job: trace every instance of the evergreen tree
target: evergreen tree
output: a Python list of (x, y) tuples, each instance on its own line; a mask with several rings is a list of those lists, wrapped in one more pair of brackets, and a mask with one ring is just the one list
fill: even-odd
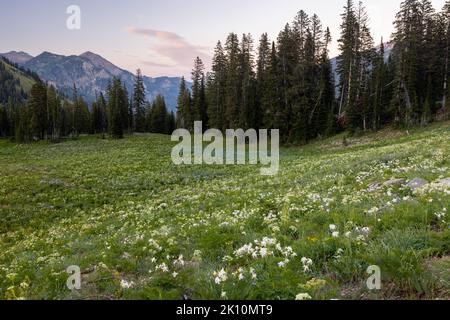
[(47, 90), (47, 125), (48, 123), (47, 130), (47, 135), (51, 137), (52, 140), (56, 141), (60, 139), (61, 135), (61, 103), (56, 91), (56, 89), (51, 85)]
[(401, 8), (394, 23), (396, 29), (393, 38), (395, 44), (393, 52), (396, 67), (395, 88), (392, 104), (395, 110), (395, 123), (408, 126), (419, 120), (422, 106), (419, 103), (418, 85), (419, 64), (419, 48), (423, 38), (424, 32), (422, 22), (422, 17), (420, 11), (420, 4), (418, 0), (406, 0), (401, 3)]
[(334, 114), (335, 92), (335, 84), (333, 72), (328, 53), (328, 47), (331, 42), (331, 35), (328, 27), (324, 35), (323, 47), (319, 66), (320, 68), (320, 79), (318, 88), (319, 92), (316, 104), (314, 108), (318, 109), (310, 115), (312, 120), (310, 124), (314, 129), (312, 138), (319, 136), (328, 136), (334, 131)]
[(294, 32), (297, 52), (299, 59), (300, 63), (304, 62), (305, 58), (305, 44), (308, 31), (309, 30), (311, 21), (307, 14), (302, 10), (298, 12), (298, 13), (294, 20), (293, 25)]
[(6, 107), (4, 107), (1, 103), (0, 105), (0, 137), (4, 137), (9, 135), (10, 127), (10, 126), (7, 114)]
[(28, 102), (28, 107), (30, 110), (30, 131), (34, 140), (39, 140), (44, 139), (46, 135), (47, 121), (47, 89), (44, 83), (40, 81), (34, 84), (30, 92), (30, 96)]
[(264, 33), (260, 39), (258, 51), (258, 56), (256, 76), (257, 87), (256, 90), (257, 94), (256, 95), (258, 99), (256, 102), (259, 107), (258, 117), (257, 122), (262, 125), (271, 127), (273, 121), (270, 121), (273, 105), (273, 99), (275, 95), (272, 85), (271, 64), (271, 47), (267, 33)]
[(371, 100), (371, 106), (372, 112), (371, 116), (372, 122), (371, 126), (373, 130), (378, 130), (381, 125), (383, 111), (383, 96), (385, 83), (383, 82), (384, 78), (385, 70), (384, 54), (385, 54), (383, 41), (381, 41), (379, 52), (375, 60), (374, 61), (372, 77)]
[[(292, 98), (292, 92), (294, 72), (298, 65), (299, 59), (296, 42), (296, 36), (292, 31), (290, 25), (286, 24), (285, 28), (280, 33), (277, 40), (277, 51), (278, 57), (277, 59), (279, 64), (277, 72), (279, 75), (278, 77), (280, 81), (279, 86), (281, 98), (281, 103), (276, 116), (276, 123), (280, 131), (281, 135), (289, 139), (292, 134), (292, 127), (291, 122), (292, 112), (291, 107), (292, 101), (296, 94), (295, 92)], [(310, 31), (306, 37), (310, 36)], [(298, 101), (294, 101), (297, 103), (302, 103)]]
[(168, 134), (170, 130), (169, 125), (170, 123), (170, 119), (168, 120), (169, 115), (167, 109), (164, 98), (160, 95), (158, 95), (153, 102), (151, 107), (150, 114), (150, 132), (160, 134)]
[(439, 17), (440, 27), (440, 31), (437, 32), (438, 36), (440, 36), (439, 51), (437, 52), (442, 52), (441, 64), (440, 65), (444, 66), (441, 78), (442, 80), (442, 89), (441, 94), (442, 98), (441, 107), (440, 113), (444, 116), (444, 118), (448, 117), (449, 111), (448, 103), (449, 99), (450, 92), (449, 83), (450, 76), (449, 71), (449, 67), (450, 39), (450, 0), (447, 0), (445, 4)]
[(107, 119), (106, 102), (102, 92), (100, 94), (96, 101), (93, 103), (92, 108), (92, 124), (93, 132), (94, 134), (98, 134), (100, 133), (104, 135), (106, 133), (107, 129)]
[(171, 111), (171, 112), (167, 114), (166, 119), (165, 130), (165, 134), (170, 135), (173, 133), (176, 128), (176, 120), (173, 111)]
[(201, 59), (197, 57), (194, 63), (194, 67), (192, 71), (192, 83), (193, 81), (192, 90), (192, 111), (193, 121), (203, 121), (203, 127), (206, 128), (207, 126), (207, 111), (205, 89), (205, 82), (204, 65)]
[(219, 41), (216, 46), (212, 64), (212, 71), (208, 74), (207, 89), (208, 118), (210, 127), (222, 130), (226, 129), (223, 115), (226, 107), (226, 96), (227, 74), (227, 62), (224, 50), (220, 41)]
[(240, 75), (239, 64), (240, 66), (240, 49), (238, 36), (234, 33), (230, 33), (226, 40), (225, 49), (225, 53), (227, 61), (226, 91), (225, 96), (225, 128), (237, 128), (239, 124), (239, 108), (241, 100), (241, 86), (242, 80), (239, 75)]
[(192, 104), (191, 99), (190, 91), (187, 87), (186, 82), (184, 77), (182, 77), (180, 84), (177, 109), (177, 115), (176, 119), (178, 128), (184, 128), (189, 130), (193, 130), (193, 118), (191, 104)]
[(241, 85), (240, 91), (241, 91), (240, 95), (241, 99), (239, 107), (239, 118), (238, 127), (246, 129), (251, 128), (259, 129), (260, 123), (260, 113), (259, 106), (256, 105), (256, 82), (254, 70), (253, 41), (250, 34), (244, 34), (241, 42), (240, 59), (239, 70), (240, 72), (239, 76)]
[(355, 63), (356, 41), (356, 37), (355, 37), (357, 26), (356, 15), (353, 0), (347, 0), (347, 4), (344, 8), (344, 13), (342, 14), (341, 35), (340, 39), (338, 40), (340, 53), (337, 60), (337, 71), (339, 75), (339, 104), (338, 117), (342, 120), (344, 113), (355, 101), (355, 95), (353, 87), (355, 84)]
[(128, 98), (125, 90), (119, 78), (113, 78), (108, 88), (108, 129), (109, 133), (112, 137), (116, 139), (120, 139), (124, 137), (124, 131), (128, 122), (127, 119), (127, 112)]
[(266, 93), (264, 96), (265, 100), (265, 105), (262, 106), (264, 111), (263, 118), (264, 125), (266, 128), (279, 129), (284, 125), (283, 102), (282, 80), (280, 72), (279, 73), (280, 61), (276, 48), (275, 44), (273, 41), (270, 56), (270, 63), (268, 73), (268, 85)]
[(367, 106), (370, 95), (369, 85), (370, 79), (370, 72), (374, 53), (373, 50), (373, 40), (370, 33), (368, 25), (368, 15), (361, 1), (356, 9), (352, 0), (347, 0), (347, 4), (344, 8), (344, 14), (342, 15), (341, 34), (339, 41), (339, 46), (341, 53), (338, 58), (339, 90), (339, 109), (338, 114), (342, 123), (351, 130), (362, 129), (367, 129), (369, 120), (368, 121), (369, 109)]
[(142, 74), (139, 68), (136, 73), (135, 78), (133, 98), (133, 104), (134, 111), (133, 113), (135, 117), (134, 126), (135, 131), (140, 132), (145, 132), (145, 89)]
[(15, 117), (14, 121), (15, 125), (15, 141), (19, 143), (28, 142), (32, 141), (32, 127), (30, 126), (32, 109), (27, 105), (19, 105), (15, 113)]

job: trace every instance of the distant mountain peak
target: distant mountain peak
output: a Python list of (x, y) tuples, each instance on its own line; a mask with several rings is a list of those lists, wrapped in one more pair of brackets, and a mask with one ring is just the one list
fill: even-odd
[(90, 51), (88, 51), (78, 56), (85, 59), (86, 59), (91, 62), (95, 65), (100, 67), (104, 69), (114, 76), (119, 77), (128, 71), (126, 71), (116, 66), (112, 63), (98, 54), (94, 53)]
[(33, 56), (25, 52), (21, 51), (11, 51), (7, 53), (0, 54), (0, 56), (4, 57), (13, 63), (19, 64), (20, 65), (25, 63), (34, 58), (33, 57)]
[(79, 56), (82, 57), (90, 57), (97, 58), (105, 60), (107, 60), (103, 58), (103, 57), (98, 54), (95, 53), (91, 51), (87, 51), (85, 52)]
[[(29, 60), (23, 64), (24, 68), (28, 69), (38, 74), (40, 78), (54, 85), (64, 94), (71, 95), (74, 83), (77, 87), (78, 93), (85, 98), (87, 102), (92, 103), (99, 92), (105, 93), (109, 82), (114, 77), (119, 77), (130, 93), (132, 92), (134, 84), (134, 77), (133, 73), (120, 68), (98, 54), (90, 51), (85, 52), (79, 55), (69, 55), (71, 56), (60, 55), (45, 51), (38, 56)], [(143, 78), (146, 91), (146, 97), (149, 101), (155, 98), (157, 94), (163, 95), (170, 110), (175, 111), (181, 78), (175, 77), (161, 77), (153, 78), (145, 76)]]
[(62, 57), (63, 55), (53, 53), (48, 51), (46, 51), (42, 52), (39, 56), (49, 56), (58, 57)]

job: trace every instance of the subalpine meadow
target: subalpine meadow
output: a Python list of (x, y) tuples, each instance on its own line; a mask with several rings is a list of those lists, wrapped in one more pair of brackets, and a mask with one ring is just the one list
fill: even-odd
[[(345, 138), (343, 134), (302, 147), (285, 147), (281, 149), (280, 173), (274, 177), (260, 176), (259, 166), (174, 166), (170, 157), (173, 144), (167, 135), (133, 135), (119, 141), (91, 136), (56, 144), (44, 142), (24, 146), (0, 139), (0, 299), (127, 299), (132, 298), (155, 299), (401, 299), (450, 298), (450, 234), (448, 213), (450, 201), (450, 124), (446, 122), (408, 131), (386, 129), (378, 133)], [(67, 266), (79, 265), (82, 272), (81, 290), (70, 291), (66, 286)], [(382, 290), (368, 291), (366, 269), (372, 265), (381, 267)], [(429, 182), (413, 191), (406, 183), (418, 177)]]

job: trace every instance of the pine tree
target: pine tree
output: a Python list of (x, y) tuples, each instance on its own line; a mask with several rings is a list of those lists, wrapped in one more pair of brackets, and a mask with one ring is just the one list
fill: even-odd
[(91, 115), (92, 123), (92, 130), (94, 134), (105, 134), (107, 129), (107, 121), (106, 102), (102, 92), (100, 94), (96, 100), (92, 105), (92, 111)]
[(47, 91), (47, 116), (48, 114), (47, 123), (47, 135), (50, 136), (53, 141), (59, 140), (61, 136), (61, 103), (59, 98), (57, 95), (56, 89), (52, 86), (50, 86)]
[(212, 128), (216, 128), (222, 130), (226, 129), (223, 115), (226, 107), (226, 96), (227, 74), (227, 62), (224, 50), (220, 41), (219, 41), (216, 46), (212, 64), (212, 72), (208, 75), (207, 88), (207, 96), (208, 114), (209, 126)]
[(114, 77), (108, 87), (108, 130), (111, 137), (116, 139), (120, 139), (124, 137), (124, 131), (126, 127), (127, 122), (127, 112), (128, 98), (120, 80), (120, 79)]
[(370, 99), (371, 119), (371, 126), (372, 130), (376, 130), (380, 129), (382, 121), (382, 117), (385, 111), (383, 109), (384, 105), (383, 100), (385, 89), (386, 82), (384, 82), (385, 78), (386, 66), (384, 60), (385, 51), (384, 46), (383, 39), (381, 42), (379, 51), (375, 59), (374, 59), (371, 83), (371, 95)]
[(438, 32), (438, 35), (441, 35), (441, 45), (439, 46), (442, 50), (442, 65), (444, 66), (442, 74), (442, 89), (441, 93), (442, 99), (440, 112), (444, 117), (448, 117), (449, 111), (448, 103), (450, 94), (449, 85), (450, 73), (449, 75), (450, 43), (450, 0), (447, 0), (441, 12), (440, 17), (441, 32)]
[(254, 70), (253, 41), (250, 34), (244, 34), (241, 42), (240, 59), (239, 70), (240, 72), (239, 76), (241, 85), (240, 92), (241, 102), (239, 106), (239, 120), (238, 127), (246, 129), (251, 128), (259, 128), (260, 122), (260, 113), (259, 108), (256, 104), (256, 82)]
[(281, 74), (279, 71), (280, 64), (278, 55), (275, 44), (273, 41), (270, 56), (270, 60), (268, 72), (268, 76), (266, 93), (264, 96), (266, 100), (264, 101), (265, 105), (263, 105), (263, 122), (265, 127), (273, 129), (281, 129), (284, 121), (282, 104), (283, 106), (282, 83)]
[(171, 112), (167, 114), (166, 119), (165, 130), (165, 134), (170, 135), (173, 133), (176, 128), (176, 120), (173, 111), (171, 111)]
[(295, 68), (291, 77), (291, 83), (288, 89), (288, 94), (291, 111), (289, 119), (291, 131), (289, 133), (288, 139), (293, 142), (297, 142), (306, 143), (310, 136), (309, 125), (310, 120), (313, 113), (314, 97), (315, 89), (316, 71), (314, 45), (313, 35), (310, 28), (308, 28), (304, 46), (304, 61), (295, 65)]
[(319, 91), (316, 105), (317, 111), (312, 114), (312, 123), (314, 135), (311, 137), (313, 138), (317, 136), (328, 136), (334, 131), (334, 114), (335, 92), (335, 85), (333, 72), (328, 52), (328, 47), (331, 42), (331, 35), (328, 27), (324, 35), (323, 47), (319, 67), (320, 65), (320, 77), (318, 89)]
[(203, 121), (203, 127), (206, 128), (208, 124), (207, 123), (207, 111), (205, 89), (205, 76), (204, 71), (205, 67), (201, 59), (197, 57), (194, 62), (194, 67), (192, 71), (192, 81), (193, 83), (192, 88), (192, 116), (194, 121)]
[(193, 130), (193, 121), (191, 103), (191, 97), (189, 89), (187, 87), (186, 82), (183, 76), (180, 83), (180, 85), (177, 108), (177, 115), (176, 119), (178, 128), (184, 128), (189, 130)]
[(338, 115), (341, 122), (352, 131), (359, 129), (367, 129), (368, 125), (368, 115), (369, 111), (367, 104), (370, 95), (369, 84), (371, 67), (373, 56), (373, 40), (370, 33), (368, 25), (368, 15), (361, 1), (356, 9), (352, 0), (347, 0), (347, 4), (344, 8), (344, 14), (342, 14), (341, 35), (339, 42), (339, 48), (341, 53), (337, 60), (338, 66), (337, 70), (339, 75), (339, 108)]
[(357, 10), (357, 30), (356, 63), (355, 71), (357, 71), (355, 89), (356, 87), (356, 100), (352, 108), (349, 109), (349, 127), (351, 130), (362, 129), (365, 131), (369, 128), (371, 111), (370, 104), (370, 87), (371, 73), (374, 59), (376, 54), (374, 48), (374, 42), (368, 26), (368, 15), (365, 8), (360, 1)]
[(31, 120), (31, 115), (32, 111), (29, 105), (20, 105), (17, 109), (14, 122), (15, 124), (15, 141), (19, 143), (28, 142), (32, 141), (32, 134), (33, 136), (32, 130), (34, 129), (30, 126)]
[(419, 109), (417, 111), (417, 122), (425, 126), (431, 120), (432, 112), (434, 113), (435, 109), (435, 103), (438, 91), (436, 89), (439, 84), (435, 82), (439, 77), (436, 67), (436, 63), (438, 62), (437, 47), (435, 47), (435, 30), (437, 27), (434, 14), (435, 13), (431, 3), (429, 0), (421, 0), (419, 7), (421, 20), (420, 24), (423, 31), (421, 44), (418, 49), (419, 63), (418, 74), (419, 72), (418, 78), (425, 80), (418, 82)]
[(298, 55), (295, 35), (292, 31), (290, 25), (286, 24), (285, 28), (280, 33), (277, 40), (277, 51), (279, 64), (277, 72), (279, 75), (280, 84), (281, 104), (276, 116), (277, 120), (276, 121), (281, 133), (281, 135), (289, 139), (292, 132), (291, 118), (292, 114), (292, 99), (293, 99), (291, 91), (294, 73), (299, 61), (299, 57)]
[(121, 113), (124, 131), (125, 130), (129, 132), (132, 132), (132, 117), (133, 119), (132, 110), (132, 103), (130, 103), (130, 101), (127, 88), (126, 89), (125, 83), (122, 83), (121, 93), (121, 97), (123, 101), (120, 105), (121, 109)]
[(160, 134), (168, 134), (170, 129), (169, 125), (170, 123), (170, 119), (168, 119), (169, 115), (167, 109), (164, 98), (160, 95), (158, 95), (153, 102), (150, 112), (150, 132)]
[(272, 89), (271, 72), (271, 47), (267, 33), (264, 33), (260, 39), (258, 51), (258, 56), (256, 76), (256, 81), (257, 85), (256, 92), (258, 108), (259, 108), (258, 117), (258, 123), (266, 127), (269, 123), (272, 127), (272, 121), (267, 121), (271, 116), (273, 106), (272, 102), (275, 94)]
[(342, 120), (344, 113), (355, 101), (355, 96), (353, 87), (355, 75), (355, 63), (356, 41), (356, 15), (353, 0), (347, 0), (347, 4), (344, 8), (344, 13), (342, 14), (341, 35), (340, 39), (338, 40), (340, 53), (337, 59), (337, 71), (339, 75), (339, 106), (338, 115)]
[(137, 132), (145, 132), (145, 89), (142, 74), (140, 69), (138, 69), (135, 76), (134, 90), (133, 97), (133, 101), (132, 105), (134, 110), (133, 114), (135, 119), (134, 124), (134, 130)]
[(316, 14), (314, 14), (311, 19), (311, 25), (310, 25), (313, 48), (312, 49), (315, 63), (319, 63), (322, 57), (323, 51), (324, 41), (323, 43), (324, 35), (322, 24), (319, 18)]
[(225, 46), (225, 51), (227, 62), (226, 92), (225, 105), (225, 128), (237, 128), (239, 124), (239, 108), (241, 100), (241, 86), (242, 80), (239, 76), (240, 72), (239, 67), (240, 49), (238, 36), (232, 32), (227, 38)]
[(396, 71), (396, 87), (392, 103), (395, 110), (395, 122), (402, 125), (408, 126), (418, 121), (420, 111), (421, 107), (419, 103), (418, 86), (419, 62), (419, 47), (422, 41), (423, 35), (423, 31), (422, 19), (420, 11), (420, 4), (418, 0), (406, 0), (401, 3), (401, 8), (394, 23), (396, 29), (393, 38), (395, 44), (393, 52), (393, 57), (395, 61)]
[(36, 82), (33, 86), (30, 92), (30, 96), (28, 102), (28, 107), (30, 110), (30, 130), (34, 140), (39, 140), (44, 139), (46, 135), (47, 121), (47, 90), (46, 85), (42, 82)]
[(304, 62), (305, 56), (305, 43), (308, 30), (310, 26), (311, 21), (307, 14), (302, 10), (298, 12), (298, 13), (294, 20), (293, 25), (293, 31), (295, 36), (295, 40), (297, 49), (297, 53), (300, 61), (300, 63)]
[(6, 108), (1, 103), (0, 106), (0, 137), (4, 137), (8, 135), (10, 130), (10, 125), (8, 119)]

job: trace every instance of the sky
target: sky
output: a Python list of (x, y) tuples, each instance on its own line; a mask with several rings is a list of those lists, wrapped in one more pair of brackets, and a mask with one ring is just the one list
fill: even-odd
[[(324, 26), (330, 27), (333, 40), (329, 55), (334, 56), (338, 55), (337, 42), (343, 9), (346, 0), (149, 0), (132, 0), (122, 1), (100, 0), (1, 0), (0, 21), (0, 52), (23, 51), (35, 56), (45, 51), (66, 55), (78, 55), (87, 51), (95, 52), (122, 68), (134, 72), (139, 67), (146, 76), (190, 76), (194, 58), (200, 56), (209, 69), (214, 48), (218, 40), (224, 41), (228, 33), (233, 32), (240, 34), (251, 33), (255, 41), (255, 48), (261, 34), (267, 32), (271, 40), (275, 40), (279, 32), (285, 24), (292, 21), (298, 11), (302, 9), (311, 15), (315, 13), (319, 16)], [(364, 2), (370, 17), (370, 25), (375, 43), (382, 39), (389, 40), (393, 30), (392, 23), (402, 0), (365, 0)], [(81, 28), (77, 30), (69, 30), (65, 24), (69, 16), (66, 11), (70, 5), (77, 5), (81, 10)], [(431, 0), (436, 10), (440, 10), (446, 0)]]

